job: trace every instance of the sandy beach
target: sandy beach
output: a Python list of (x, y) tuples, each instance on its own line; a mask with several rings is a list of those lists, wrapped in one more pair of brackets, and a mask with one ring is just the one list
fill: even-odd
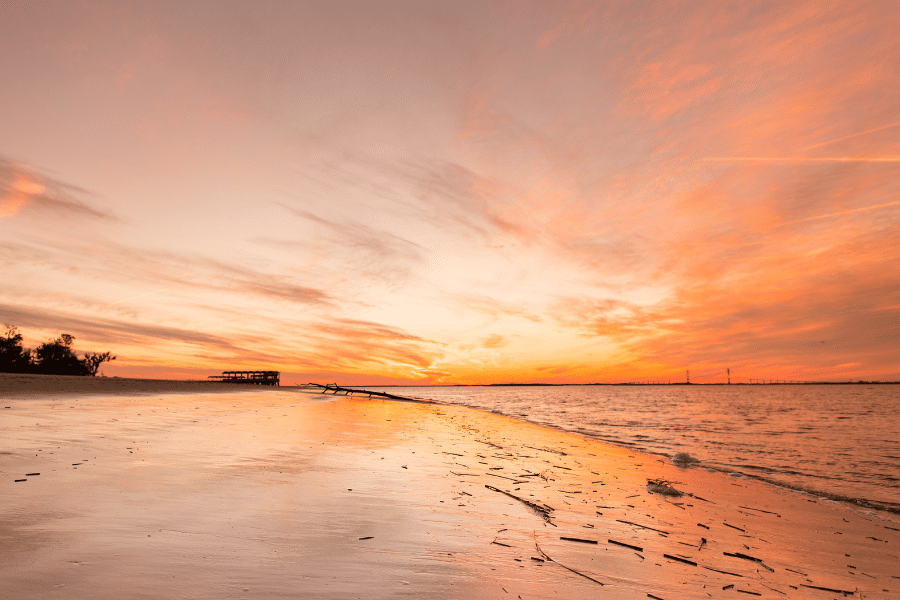
[[(900, 518), (797, 494), (750, 480), (675, 465), (663, 457), (639, 454), (571, 434), (460, 406), (317, 395), (286, 388), (252, 389), (215, 383), (0, 375), (0, 598), (591, 598), (684, 600), (698, 598), (900, 598)], [(648, 490), (648, 480), (665, 480), (685, 495), (668, 496)]]

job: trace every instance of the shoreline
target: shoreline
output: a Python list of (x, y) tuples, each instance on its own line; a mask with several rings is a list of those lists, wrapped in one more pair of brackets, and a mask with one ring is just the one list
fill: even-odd
[[(804, 496), (812, 496), (823, 500), (843, 502), (851, 506), (880, 511), (894, 515), (900, 515), (900, 501), (887, 497), (879, 497), (876, 490), (867, 490), (876, 494), (867, 496), (859, 494), (859, 490), (831, 489), (816, 486), (813, 476), (808, 476), (806, 482), (789, 477), (778, 477), (779, 472), (768, 470), (773, 476), (766, 476), (767, 467), (760, 467), (754, 470), (751, 465), (743, 465), (743, 469), (721, 461), (721, 457), (710, 453), (709, 460), (702, 461), (701, 468), (732, 476), (736, 476), (754, 480), (782, 489), (786, 489)], [(531, 411), (526, 415), (518, 411), (518, 407), (509, 406), (510, 411), (504, 412), (503, 407), (491, 407), (477, 402), (478, 396), (462, 396), (457, 400), (437, 400), (504, 415), (541, 426), (583, 436), (589, 439), (654, 456), (669, 458), (675, 453), (684, 450), (694, 451), (691, 447), (681, 446), (670, 448), (649, 447), (643, 440), (632, 441), (615, 437), (607, 437), (610, 433), (595, 432), (583, 427), (568, 427), (557, 423), (532, 416)], [(504, 386), (488, 386), (431, 386), (451, 389), (461, 387), (481, 387), (487, 389), (499, 388)], [(699, 387), (716, 388), (727, 388), (726, 384), (699, 384)], [(425, 386), (394, 386), (394, 389), (404, 387), (423, 390)], [(593, 387), (585, 383), (584, 387)]]
[[(823, 490), (812, 489), (766, 477), (700, 461), (694, 468), (699, 468), (726, 476), (745, 478), (776, 488), (786, 490), (802, 496), (809, 496), (826, 501), (840, 502), (851, 507), (878, 511), (900, 517), (900, 504), (864, 498), (853, 497)], [(658, 458), (672, 459), (671, 455), (642, 448), (632, 447), (626, 442), (597, 437), (589, 433), (567, 429), (559, 425), (531, 420), (520, 415), (509, 414), (469, 404), (454, 403), (447, 404), (465, 407), (474, 410), (503, 416), (526, 423), (581, 437), (591, 441)], [(442, 401), (423, 399), (417, 401), (444, 404)]]
[[(78, 394), (129, 394), (183, 392), (205, 393), (233, 392), (235, 387), (239, 385), (207, 380), (177, 380), (107, 377), (102, 377), (0, 373), (0, 397), (11, 396), (28, 396)], [(241, 385), (242, 388), (263, 389), (281, 389), (273, 386), (257, 386)]]
[(656, 386), (784, 386), (837, 385), (900, 385), (900, 381), (860, 381), (807, 381), (757, 382), (707, 382), (703, 383), (697, 382), (646, 383), (638, 382), (599, 383), (502, 383), (480, 384), (440, 384), (424, 385), (390, 384), (355, 385), (347, 387), (368, 388), (433, 388), (478, 387), (562, 387), (585, 386), (632, 386), (637, 387)]
[[(231, 393), (249, 391), (294, 391), (305, 394), (314, 393), (304, 386), (262, 386), (233, 384), (204, 380), (172, 380), (137, 378), (68, 376), (0, 373), (0, 398), (7, 396), (30, 396), (76, 394), (114, 394), (133, 395), (167, 393)], [(801, 497), (809, 496), (825, 501), (839, 502), (855, 508), (874, 510), (891, 515), (900, 515), (900, 505), (884, 501), (854, 497), (843, 494), (808, 488), (756, 474), (744, 472), (702, 462), (699, 468), (729, 476), (735, 476), (760, 482), (775, 488), (787, 490)], [(474, 410), (503, 416), (526, 423), (581, 437), (599, 443), (655, 457), (671, 458), (668, 454), (629, 446), (627, 442), (597, 437), (585, 432), (570, 430), (555, 424), (536, 421), (516, 415), (488, 409), (472, 404), (449, 402), (433, 399), (410, 397), (412, 401), (441, 405), (461, 406)], [(475, 386), (370, 386), (374, 388), (469, 387), (497, 387), (527, 385), (533, 384), (492, 384)], [(538, 384), (542, 385), (621, 385), (617, 384)], [(358, 389), (364, 386), (345, 386), (349, 389)], [(700, 385), (720, 385), (716, 384), (695, 384)]]
[[(0, 423), (7, 448), (0, 455), (0, 499), (5, 510), (0, 519), (0, 575), (13, 597), (122, 597), (163, 597), (187, 594), (198, 597), (294, 597), (585, 598), (591, 597), (684, 599), (736, 592), (773, 598), (895, 597), (900, 590), (900, 521), (857, 508), (806, 498), (762, 484), (696, 468), (683, 469), (654, 456), (482, 410), (451, 404), (407, 403), (242, 386), (189, 394), (146, 391), (146, 383), (133, 383), (133, 395), (93, 392), (7, 395)], [(648, 479), (665, 481), (685, 495), (667, 496), (647, 490)]]

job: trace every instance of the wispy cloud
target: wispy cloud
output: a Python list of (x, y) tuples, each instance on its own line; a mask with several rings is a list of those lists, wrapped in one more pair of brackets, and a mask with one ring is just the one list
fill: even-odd
[[(686, 279), (673, 297), (648, 308), (627, 306), (615, 301), (568, 300), (556, 308), (561, 324), (582, 330), (586, 335), (615, 339), (630, 355), (629, 361), (616, 367), (621, 372), (670, 373), (692, 367), (736, 367), (743, 372), (792, 374), (793, 378), (812, 379), (828, 371), (816, 369), (813, 365), (849, 363), (863, 356), (868, 367), (886, 373), (894, 372), (892, 341), (900, 334), (900, 313), (897, 308), (900, 297), (889, 265), (900, 258), (900, 247), (888, 230), (865, 234), (836, 248), (763, 259), (749, 272), (746, 263), (737, 278), (730, 272), (733, 267), (726, 259), (703, 273), (718, 273), (714, 280), (710, 274), (692, 284)], [(866, 256), (866, 266), (859, 265), (856, 256)]]
[(113, 221), (118, 220), (111, 212), (96, 208), (78, 198), (91, 195), (86, 190), (39, 173), (35, 170), (0, 156), (0, 219), (8, 218), (21, 213), (29, 213), (53, 220), (60, 218), (80, 218)]
[(0, 304), (0, 313), (3, 321), (25, 328), (63, 332), (72, 334), (79, 338), (87, 338), (93, 343), (105, 344), (142, 346), (148, 349), (154, 349), (161, 346), (173, 348), (173, 344), (186, 344), (208, 351), (214, 349), (225, 353), (229, 356), (242, 356), (248, 352), (248, 345), (230, 337), (214, 335), (192, 330), (155, 325), (144, 324), (95, 316), (90, 318), (62, 313), (56, 310), (27, 308), (20, 305)]
[(330, 294), (320, 289), (297, 283), (287, 273), (269, 273), (201, 255), (179, 254), (174, 252), (130, 246), (100, 238), (92, 242), (80, 240), (47, 240), (39, 247), (24, 242), (16, 245), (8, 245), (6, 253), (9, 259), (15, 260), (19, 257), (42, 255), (45, 264), (61, 271), (68, 271), (76, 264), (81, 271), (110, 281), (132, 284), (161, 285), (182, 288), (186, 290), (203, 290), (231, 294), (244, 294), (292, 304), (311, 305), (327, 305), (333, 301)]
[[(17, 84), (0, 97), (4, 152), (21, 152), (34, 166), (0, 156), (0, 302), (34, 333), (40, 321), (102, 344), (125, 344), (117, 365), (190, 362), (190, 368), (236, 362), (277, 365), (287, 372), (397, 381), (620, 380), (653, 373), (716, 373), (731, 365), (745, 373), (897, 373), (890, 337), (896, 335), (899, 181), (897, 10), (884, 2), (648, 2), (537, 3), (525, 10), (503, 3), (390, 5), (349, 11), (290, 2), (260, 12), (243, 6), (198, 20), (201, 8), (189, 5), (19, 11), (14, 26), (0, 24), (0, 49), (20, 48), (41, 31), (46, 53), (0, 53), (0, 62)], [(177, 23), (196, 23), (188, 35)]]

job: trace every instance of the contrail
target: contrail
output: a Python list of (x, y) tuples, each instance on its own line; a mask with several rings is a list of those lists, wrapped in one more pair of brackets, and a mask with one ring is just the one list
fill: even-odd
[(855, 137), (875, 132), (900, 125), (900, 121), (860, 132), (848, 135), (802, 148), (801, 151), (805, 151)]
[(893, 206), (900, 205), (900, 201), (894, 201), (892, 202), (886, 203), (853, 209), (801, 219), (780, 224), (781, 226), (815, 220), (838, 216), (859, 212), (868, 211)]
[(754, 162), (799, 163), (854, 162), (864, 162), (891, 163), (900, 162), (900, 157), (706, 157), (702, 159), (705, 162)]

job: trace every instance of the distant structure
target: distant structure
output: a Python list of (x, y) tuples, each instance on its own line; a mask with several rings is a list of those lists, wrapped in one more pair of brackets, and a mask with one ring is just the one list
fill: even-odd
[(256, 385), (280, 386), (280, 372), (276, 371), (223, 371), (221, 375), (213, 375), (208, 377), (209, 379), (218, 380), (222, 382), (229, 383)]
[(690, 384), (689, 370), (687, 370), (686, 373), (686, 383), (689, 384)]
[(727, 382), (729, 386), (730, 384), (730, 368), (727, 368)]

